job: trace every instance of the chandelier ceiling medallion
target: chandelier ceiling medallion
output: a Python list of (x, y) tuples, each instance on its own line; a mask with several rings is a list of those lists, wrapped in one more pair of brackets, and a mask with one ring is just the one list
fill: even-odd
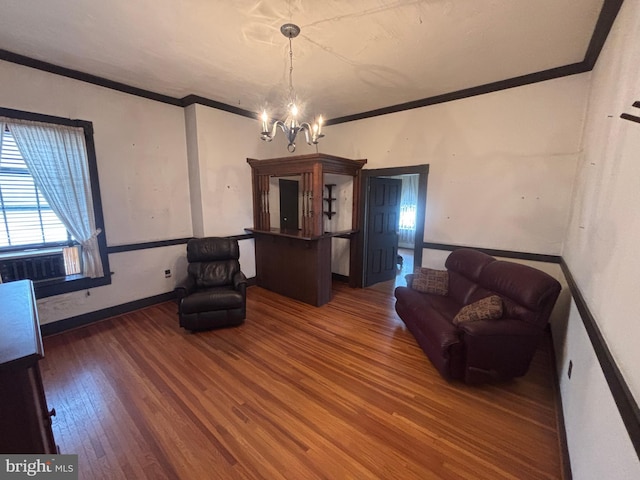
[(296, 147), (295, 142), (296, 137), (299, 132), (303, 130), (307, 144), (317, 144), (320, 138), (325, 136), (321, 133), (323, 120), (321, 115), (313, 124), (298, 121), (298, 112), (297, 100), (292, 80), (293, 74), (293, 56), (291, 39), (297, 37), (300, 32), (300, 28), (296, 24), (288, 23), (281, 26), (280, 30), (283, 35), (289, 39), (289, 58), (290, 62), (289, 75), (289, 91), (287, 109), (287, 117), (284, 121), (280, 120), (275, 121), (270, 128), (269, 123), (270, 117), (264, 109), (261, 116), (262, 126), (261, 139), (268, 142), (272, 141), (276, 135), (278, 127), (282, 130), (288, 141), (287, 149), (290, 153), (294, 152)]

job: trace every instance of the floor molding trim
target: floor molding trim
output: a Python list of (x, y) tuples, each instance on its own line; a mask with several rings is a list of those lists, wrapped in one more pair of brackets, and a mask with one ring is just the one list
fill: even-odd
[(560, 379), (557, 367), (557, 360), (555, 352), (555, 345), (553, 339), (552, 330), (548, 324), (548, 337), (551, 359), (553, 366), (553, 378), (556, 401), (556, 414), (558, 430), (558, 439), (561, 449), (560, 454), (562, 465), (562, 480), (572, 480), (572, 475), (571, 464), (568, 446), (568, 440), (565, 422), (563, 404), (560, 386)]
[[(169, 301), (175, 298), (175, 293), (172, 291), (119, 305), (61, 320), (41, 325), (41, 332), (43, 336), (53, 335), (61, 332), (80, 327), (102, 320), (136, 310), (159, 303)], [(178, 320), (176, 308), (176, 321)]]

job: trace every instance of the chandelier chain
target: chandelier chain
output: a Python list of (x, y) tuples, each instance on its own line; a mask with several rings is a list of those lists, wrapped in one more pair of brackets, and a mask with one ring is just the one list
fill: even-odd
[(289, 39), (289, 57), (290, 61), (289, 76), (289, 92), (290, 100), (291, 102), (295, 102), (295, 93), (293, 85), (292, 77), (293, 73), (293, 62), (292, 41), (290, 36)]

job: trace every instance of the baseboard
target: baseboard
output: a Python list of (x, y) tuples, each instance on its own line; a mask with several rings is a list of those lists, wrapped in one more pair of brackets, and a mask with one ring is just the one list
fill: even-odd
[(568, 446), (568, 441), (564, 417), (564, 412), (560, 386), (560, 378), (558, 373), (557, 362), (555, 351), (555, 346), (550, 325), (548, 325), (547, 331), (548, 335), (548, 339), (553, 369), (554, 394), (556, 406), (556, 416), (558, 440), (559, 441), (562, 470), (562, 480), (572, 480), (572, 475), (571, 464)]
[[(69, 318), (41, 325), (41, 330), (42, 336), (54, 335), (72, 329), (77, 328), (112, 317), (123, 314), (156, 304), (172, 300), (175, 298), (175, 292), (169, 292), (115, 306)], [(257, 284), (255, 276), (247, 279), (247, 284), (249, 287)]]
[(169, 301), (175, 298), (175, 293), (169, 292), (115, 306), (65, 319), (41, 325), (41, 330), (42, 336), (46, 336), (60, 333), (72, 329), (80, 327), (102, 320), (119, 315), (127, 313), (152, 305), (164, 302)]
[(349, 277), (341, 274), (333, 273), (332, 274), (332, 280), (341, 282), (345, 283), (349, 283)]

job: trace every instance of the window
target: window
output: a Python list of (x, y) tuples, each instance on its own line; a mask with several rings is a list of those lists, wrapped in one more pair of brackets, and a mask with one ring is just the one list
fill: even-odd
[(0, 108), (0, 273), (4, 282), (26, 278), (33, 279), (37, 297), (41, 297), (108, 284), (110, 280), (93, 139), (93, 130), (90, 122), (66, 119)]
[(18, 247), (22, 248), (26, 246), (40, 247), (72, 243), (71, 236), (36, 186), (33, 178), (29, 171), (9, 129), (6, 126), (2, 133), (0, 157), (0, 250), (5, 251)]

